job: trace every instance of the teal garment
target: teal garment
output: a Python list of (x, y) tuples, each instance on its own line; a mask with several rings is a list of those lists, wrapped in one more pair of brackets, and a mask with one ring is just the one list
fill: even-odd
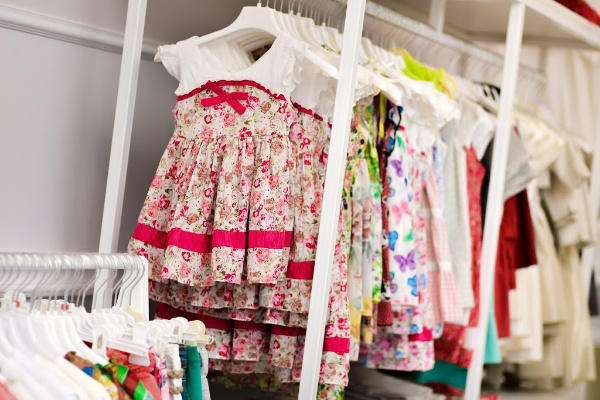
[(417, 373), (416, 380), (420, 383), (436, 382), (445, 384), (465, 390), (466, 385), (467, 373), (468, 370), (453, 364), (443, 361), (435, 361), (435, 367), (431, 370)]
[(197, 346), (190, 346), (186, 346), (187, 354), (186, 384), (186, 398), (183, 400), (203, 400), (202, 389), (201, 362)]
[[(436, 382), (446, 384), (464, 390), (466, 386), (467, 374), (468, 370), (450, 363), (443, 361), (436, 361), (433, 369), (429, 371), (419, 372), (416, 379), (419, 383)], [(490, 316), (488, 321), (488, 325), (484, 361), (485, 364), (496, 364), (501, 363), (501, 353), (499, 348), (499, 344), (494, 309), (494, 299), (492, 295), (490, 307)]]
[(499, 343), (496, 323), (495, 312), (494, 296), (491, 296), (490, 310), (490, 314), (488, 324), (485, 353), (484, 356), (484, 364), (500, 364), (502, 361), (501, 352), (499, 347)]

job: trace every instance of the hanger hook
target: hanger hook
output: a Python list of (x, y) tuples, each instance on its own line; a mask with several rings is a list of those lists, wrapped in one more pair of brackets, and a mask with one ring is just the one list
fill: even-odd
[[(102, 290), (106, 291), (105, 286), (107, 286), (108, 281), (108, 277), (106, 280), (103, 280), (98, 288), (94, 290), (94, 305), (95, 305), (97, 301), (102, 301), (96, 296), (98, 296), (101, 290)], [(92, 259), (96, 265), (97, 269), (103, 269), (99, 262), (101, 257), (103, 260), (103, 254), (99, 254), (95, 255), (91, 255)], [(95, 283), (93, 282), (98, 280), (96, 279), (85, 289), (87, 290), (90, 286), (94, 284)], [(104, 298), (104, 293), (103, 291), (102, 298), (103, 300)], [(96, 278), (98, 278), (97, 275)]]
[[(127, 278), (123, 283), (120, 289), (116, 299), (115, 304), (118, 308), (122, 308), (125, 295), (126, 295), (127, 291), (135, 279), (133, 275), (133, 271), (130, 267), (133, 261), (130, 254), (124, 254), (120, 256), (123, 267), (123, 277), (127, 276)], [(129, 279), (133, 277), (134, 279)]]
[[(56, 269), (56, 273), (57, 279), (58, 284), (55, 284), (56, 287), (54, 291), (53, 296), (50, 300), (54, 300), (54, 306), (56, 310), (58, 299), (61, 291), (62, 281), (65, 279), (61, 275), (62, 270), (61, 268), (60, 255), (55, 253), (52, 257), (52, 261), (53, 265)], [(68, 274), (65, 275), (68, 277)]]
[[(117, 276), (117, 267), (115, 255), (111, 254), (104, 254), (105, 258), (106, 258), (109, 265), (109, 269), (111, 272), (108, 277), (107, 282), (107, 286), (104, 292), (103, 297), (106, 303), (107, 295), (111, 305), (112, 305), (112, 299), (115, 287), (114, 283), (115, 283)], [(110, 294), (108, 290), (109, 286), (111, 289)], [(110, 287), (109, 285), (110, 280)]]
[(45, 291), (49, 288), (53, 277), (46, 265), (46, 260), (50, 256), (46, 254), (42, 255), (36, 254), (32, 254), (34, 267), (40, 278), (34, 289), (32, 294), (31, 301), (32, 306), (30, 310), (32, 312), (37, 302), (38, 304), (38, 309), (41, 308), (41, 300), (44, 296)]
[(80, 306), (83, 306), (85, 302), (85, 298), (89, 290), (99, 278), (100, 271), (101, 267), (97, 259), (98, 255), (87, 255), (81, 257), (82, 261), (82, 267), (84, 267), (87, 259), (95, 265), (95, 271), (94, 276), (86, 286), (82, 290), (80, 294), (81, 301), (80, 302)]
[(18, 263), (18, 259), (16, 258), (16, 254), (8, 254), (6, 262), (6, 268), (9, 272), (8, 278), (6, 279), (5, 284), (3, 288), (2, 293), (6, 293), (14, 283), (15, 280), (19, 273)]
[[(120, 257), (123, 264), (124, 269), (123, 276), (127, 275), (127, 285), (124, 283), (118, 295), (116, 303), (118, 307), (122, 308), (124, 299), (127, 294), (128, 289), (130, 290), (129, 295), (129, 304), (131, 304), (131, 292), (135, 283), (138, 279), (138, 272), (136, 267), (133, 272), (132, 264), (137, 263), (137, 256), (129, 254), (124, 254)], [(132, 273), (135, 272), (135, 275)]]
[(68, 269), (74, 271), (74, 275), (73, 282), (68, 288), (65, 294), (65, 301), (68, 305), (74, 301), (75, 297), (76, 288), (80, 285), (82, 276), (82, 272), (80, 266), (77, 262), (78, 255), (74, 254), (66, 255), (66, 253), (63, 257), (68, 265)]
[(141, 256), (130, 255), (135, 259), (136, 273), (135, 280), (134, 280), (130, 290), (129, 293), (129, 304), (131, 304), (133, 295), (133, 290), (138, 283), (139, 283), (142, 278), (144, 271), (143, 272), (144, 266), (144, 262)]
[(23, 292), (26, 286), (30, 281), (30, 276), (32, 273), (32, 271), (35, 276), (35, 272), (30, 268), (29, 255), (28, 253), (17, 255), (18, 259), (22, 257), (25, 261), (25, 265), (22, 266), (26, 272), (26, 276), (21, 279), (19, 283), (17, 279), (20, 274), (21, 268), (17, 269), (17, 272), (15, 276), (15, 279), (18, 283), (17, 287), (13, 290), (12, 297), (11, 301), (16, 301), (18, 298), (18, 294)]
[(121, 277), (118, 282), (113, 289), (114, 301), (114, 305), (118, 305), (117, 303), (120, 297), (123, 297), (119, 294), (126, 288), (125, 283), (129, 281), (129, 274), (127, 274), (126, 266), (127, 266), (125, 254), (116, 254), (111, 257), (115, 258), (115, 262), (120, 261), (123, 266), (123, 273)]
[(85, 271), (83, 268), (82, 257), (78, 254), (72, 255), (72, 259), (75, 265), (75, 268), (77, 272), (77, 284), (74, 288), (72, 296), (73, 298), (73, 303), (76, 305), (79, 298), (78, 295), (80, 291), (78, 293), (76, 288), (80, 287), (83, 283), (85, 278)]
[[(66, 268), (62, 268), (60, 269), (64, 271), (64, 276), (69, 280), (70, 280), (71, 270), (71, 263), (70, 256), (64, 254), (61, 254), (57, 255), (58, 259), (62, 262), (59, 263)], [(63, 299), (65, 303), (68, 303), (70, 289), (72, 289), (73, 285), (65, 285), (65, 290), (63, 295)], [(74, 276), (76, 277), (76, 270)]]

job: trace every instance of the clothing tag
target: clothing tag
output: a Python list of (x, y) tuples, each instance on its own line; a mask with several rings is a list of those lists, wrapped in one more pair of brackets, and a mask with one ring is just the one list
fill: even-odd
[(98, 326), (93, 328), (92, 343), (92, 347), (93, 351), (102, 356), (106, 357), (107, 344), (110, 337), (108, 327), (104, 326)]

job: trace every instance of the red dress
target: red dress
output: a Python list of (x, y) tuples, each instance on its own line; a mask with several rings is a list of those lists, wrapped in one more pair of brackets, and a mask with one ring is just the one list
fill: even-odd
[(516, 269), (526, 267), (537, 264), (534, 233), (527, 194), (525, 190), (505, 201), (503, 218), (500, 228), (495, 275), (495, 314), (499, 338), (510, 337), (509, 291), (516, 288)]
[[(475, 304), (470, 313), (468, 327), (477, 327), (479, 314), (480, 263), (482, 240), (482, 220), (481, 197), (481, 189), (486, 170), (484, 166), (480, 163), (474, 150), (465, 148), (467, 158), (467, 185), (469, 205), (469, 213), (472, 254), (472, 284)], [(434, 346), (436, 359), (452, 363), (464, 368), (469, 368), (471, 362), (472, 350), (463, 347), (465, 340), (467, 327), (458, 324), (444, 323), (444, 329), (440, 338), (435, 340)]]

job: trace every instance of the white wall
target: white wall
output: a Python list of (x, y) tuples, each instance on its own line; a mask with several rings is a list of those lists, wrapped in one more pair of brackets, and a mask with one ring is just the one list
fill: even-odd
[[(120, 63), (119, 55), (20, 32), (0, 28), (0, 170), (2, 174), (0, 194), (0, 251), (97, 251), (102, 213)], [(158, 160), (172, 132), (172, 117), (170, 113), (175, 101), (173, 93), (177, 83), (157, 64), (142, 62), (132, 144), (123, 222), (123, 235), (130, 235)]]

